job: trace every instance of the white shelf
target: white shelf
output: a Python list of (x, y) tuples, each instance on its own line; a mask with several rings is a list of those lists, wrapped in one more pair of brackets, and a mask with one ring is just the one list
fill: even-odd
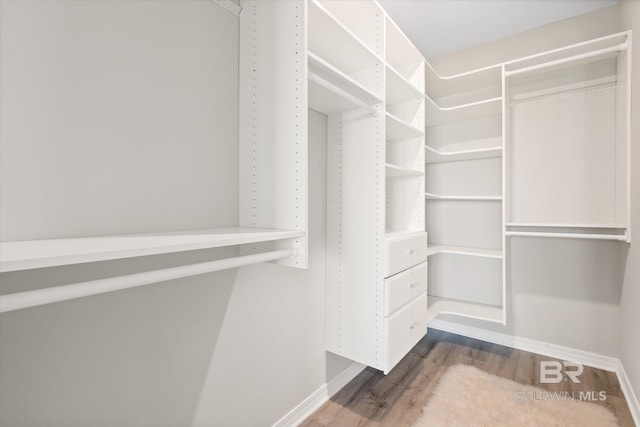
[(358, 82), (314, 53), (308, 51), (309, 95), (309, 107), (325, 114), (332, 114), (356, 108), (365, 108), (373, 112), (373, 105), (384, 102)]
[(451, 123), (467, 121), (478, 118), (492, 116), (501, 114), (502, 105), (502, 97), (492, 97), (454, 105), (448, 106), (442, 105), (428, 96), (426, 96), (427, 102), (427, 114), (426, 112), (427, 127), (438, 126)]
[(351, 31), (338, 20), (322, 5), (313, 0), (308, 3), (308, 23), (309, 27), (308, 36), (308, 49), (328, 61), (347, 74), (352, 74), (384, 62)]
[(430, 256), (440, 254), (451, 254), (500, 259), (504, 259), (504, 253), (500, 250), (488, 249), (442, 245), (430, 245), (427, 250), (427, 256)]
[(386, 139), (389, 140), (401, 139), (406, 138), (423, 136), (425, 132), (417, 128), (408, 124), (395, 116), (387, 112), (386, 115)]
[(500, 91), (502, 75), (502, 64), (497, 64), (456, 74), (444, 75), (437, 72), (428, 61), (425, 61), (426, 65), (426, 87), (430, 89), (428, 95), (434, 99), (444, 97), (450, 96), (475, 90), (479, 88), (495, 88), (496, 93)]
[(395, 104), (412, 100), (422, 100), (425, 96), (423, 92), (412, 84), (396, 70), (387, 64), (386, 67), (386, 104)]
[(425, 195), (426, 199), (435, 200), (439, 200), (474, 201), (499, 201), (503, 200), (501, 196), (464, 196), (458, 195), (454, 196), (450, 195), (438, 195), (431, 193), (426, 192)]
[(424, 172), (418, 170), (402, 167), (388, 163), (385, 164), (386, 176), (389, 177), (413, 177), (424, 176)]
[(415, 230), (407, 229), (405, 230), (390, 230), (386, 231), (385, 235), (385, 239), (388, 241), (405, 238), (413, 235), (425, 233), (424, 232), (423, 230)]
[(425, 145), (426, 151), (426, 163), (436, 163), (483, 159), (501, 157), (502, 153), (501, 138), (493, 138), (485, 140), (493, 145), (480, 148), (475, 148), (459, 150), (441, 150)]
[(427, 316), (429, 322), (437, 316), (441, 314), (452, 314), (464, 317), (502, 323), (504, 322), (504, 311), (502, 307), (457, 300), (439, 297), (429, 296), (428, 299), (429, 302)]
[(5, 272), (100, 261), (179, 252), (228, 246), (296, 238), (304, 236), (305, 232), (252, 228), (221, 228), (219, 229), (195, 230), (174, 232), (105, 236), (6, 242), (0, 242), (0, 272)]

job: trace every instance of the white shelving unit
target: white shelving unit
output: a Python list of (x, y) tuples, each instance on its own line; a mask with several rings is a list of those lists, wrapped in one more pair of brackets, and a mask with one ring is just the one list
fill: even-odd
[[(507, 194), (506, 235), (516, 237), (546, 237), (609, 240), (630, 242), (630, 92), (629, 84), (631, 45), (630, 33), (624, 32), (513, 61), (505, 65), (505, 79), (508, 107), (505, 121), (508, 129), (507, 150), (509, 188)], [(534, 168), (543, 161), (543, 170)]]
[[(431, 237), (428, 252), (430, 268), (430, 283), (428, 316), (430, 320), (441, 314), (451, 314), (501, 323), (506, 323), (505, 239), (502, 232), (503, 170), (501, 157), (503, 153), (502, 110), (502, 66), (489, 67), (449, 76), (442, 76), (426, 62), (427, 99), (426, 124), (426, 191), (427, 211), (426, 225)], [(461, 231), (472, 228), (472, 233)], [(465, 277), (459, 272), (469, 272)]]
[[(630, 147), (630, 96), (628, 80), (630, 73), (630, 32), (624, 32), (496, 65), (450, 76), (439, 75), (427, 62), (426, 69), (427, 92), (426, 167), (427, 230), (435, 241), (428, 246), (430, 273), (429, 320), (444, 313), (502, 323), (506, 322), (506, 267), (508, 259), (508, 237), (522, 237), (630, 241), (629, 151)], [(492, 209), (486, 202), (501, 202), (501, 210)], [(455, 190), (442, 190), (452, 182), (458, 184)], [(500, 168), (500, 180), (496, 179), (496, 168)]]
[[(375, 97), (366, 100), (360, 95), (361, 105), (350, 110), (323, 109), (328, 121), (328, 252), (336, 255), (327, 264), (327, 350), (388, 372), (426, 332), (426, 234), (424, 230), (424, 64), (421, 56), (375, 2), (349, 1), (311, 1), (308, 27), (310, 71), (314, 61), (311, 52), (358, 83)], [(349, 70), (317, 47), (320, 42), (328, 44), (333, 49), (340, 45), (341, 55), (358, 59)], [(413, 277), (424, 284), (424, 291), (412, 293), (403, 281)], [(363, 45), (370, 54), (367, 58), (361, 58), (350, 49), (361, 49)], [(390, 299), (401, 302), (392, 311), (385, 311)], [(334, 32), (349, 36), (356, 41), (340, 41)], [(314, 93), (310, 91), (310, 107), (315, 108)], [(324, 10), (322, 21), (313, 17)], [(340, 24), (326, 21), (328, 15)]]
[[(47, 268), (223, 247), (237, 247), (239, 256), (196, 264), (64, 285), (8, 294), (0, 296), (0, 312), (7, 311), (108, 292), (262, 262), (271, 262), (295, 268), (306, 268), (308, 264), (307, 203), (307, 57), (301, 46), (306, 46), (306, 38), (295, 25), (304, 25), (306, 17), (304, 5), (274, 7), (257, 3), (246, 7), (273, 16), (287, 15), (292, 25), (279, 28), (278, 32), (266, 31), (264, 26), (255, 26), (246, 12), (241, 19), (240, 31), (239, 192), (239, 217), (235, 228), (100, 236), (89, 236), (45, 240), (7, 241), (0, 243), (0, 273), (10, 273), (39, 268)], [(360, 79), (332, 69), (318, 57), (312, 60), (318, 77), (355, 94), (354, 98), (366, 103), (380, 101), (363, 87)], [(289, 45), (294, 49), (285, 49), (276, 59), (269, 54), (271, 46), (282, 43)], [(342, 57), (347, 72), (354, 72), (349, 66), (352, 58)], [(370, 59), (372, 54), (364, 47), (359, 54)], [(291, 126), (280, 127), (284, 120)], [(292, 85), (297, 79), (301, 84)]]

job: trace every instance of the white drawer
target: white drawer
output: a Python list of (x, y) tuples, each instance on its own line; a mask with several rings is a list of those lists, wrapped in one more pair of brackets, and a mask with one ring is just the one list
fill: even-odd
[(427, 233), (421, 232), (404, 237), (387, 240), (386, 272), (385, 277), (388, 277), (421, 263), (427, 261)]
[(388, 316), (396, 310), (420, 294), (427, 290), (428, 273), (427, 266), (428, 264), (425, 262), (410, 269), (392, 276), (385, 280), (385, 308), (384, 315)]
[(427, 332), (427, 293), (425, 292), (404, 308), (385, 320), (385, 324), (387, 339), (387, 361), (385, 373), (389, 372), (410, 350)]

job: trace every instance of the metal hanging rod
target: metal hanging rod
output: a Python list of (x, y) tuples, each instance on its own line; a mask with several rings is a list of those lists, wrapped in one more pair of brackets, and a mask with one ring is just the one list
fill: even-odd
[(590, 58), (608, 53), (623, 51), (627, 49), (627, 42), (614, 46), (597, 50), (564, 58), (530, 66), (519, 69), (504, 72), (505, 76), (508, 77), (553, 66), (575, 61), (577, 60)]
[(581, 239), (604, 240), (626, 241), (626, 235), (608, 234), (595, 234), (573, 233), (565, 233), (543, 232), (532, 232), (510, 231), (506, 231), (506, 236), (511, 237), (540, 237), (563, 238)]
[(6, 312), (84, 297), (126, 289), (172, 280), (189, 277), (222, 270), (240, 267), (257, 263), (271, 261), (295, 256), (297, 251), (293, 248), (268, 252), (194, 264), (120, 276), (71, 284), (16, 293), (0, 296), (0, 313)]
[(308, 80), (313, 82), (333, 92), (337, 95), (362, 108), (371, 113), (372, 115), (377, 116), (379, 115), (379, 111), (373, 106), (368, 104), (341, 88), (317, 75), (311, 72), (308, 72)]

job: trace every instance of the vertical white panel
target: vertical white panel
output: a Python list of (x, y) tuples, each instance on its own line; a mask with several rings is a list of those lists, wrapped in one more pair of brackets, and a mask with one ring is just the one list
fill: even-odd
[[(242, 6), (240, 38), (240, 226), (300, 230), (307, 231), (307, 120), (306, 3), (302, 1), (244, 1)], [(307, 236), (295, 240), (294, 245), (300, 252), (295, 258), (283, 260), (278, 263), (296, 267), (307, 268)]]
[(328, 125), (328, 263), (335, 263), (328, 270), (329, 287), (335, 294), (327, 306), (329, 329), (328, 350), (377, 368), (382, 369), (383, 356), (382, 325), (383, 316), (384, 214), (384, 120), (382, 116), (375, 117), (364, 111), (355, 110), (344, 114), (329, 116)]
[(576, 223), (614, 223), (616, 218), (615, 211), (615, 91), (610, 88), (587, 93), (579, 93), (561, 97), (554, 97), (539, 101), (534, 100), (512, 105), (511, 116), (512, 192), (511, 197), (511, 213), (513, 221)]

